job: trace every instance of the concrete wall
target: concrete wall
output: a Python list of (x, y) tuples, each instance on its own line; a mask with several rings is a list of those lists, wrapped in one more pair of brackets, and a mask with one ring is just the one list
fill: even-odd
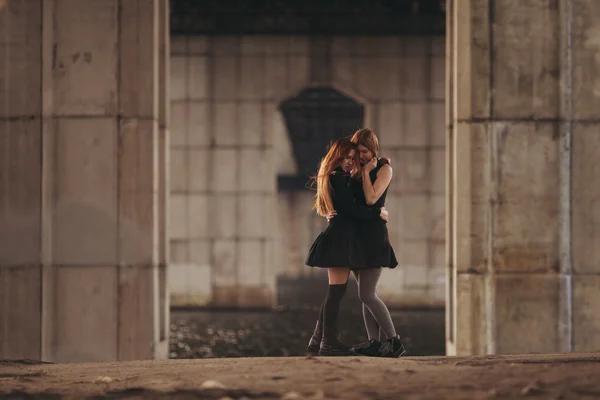
[(399, 268), (385, 273), (380, 285), (380, 294), (393, 305), (444, 305), (444, 172), (445, 148), (444, 113), (444, 64), (445, 46), (443, 37), (347, 37), (246, 36), (242, 37), (172, 37), (171, 60), (172, 137), (171, 146), (171, 287), (174, 304), (271, 305), (276, 275), (297, 276), (316, 272), (303, 264), (309, 246), (326, 222), (311, 211), (311, 193), (276, 193), (276, 174), (294, 172), (295, 167), (286, 130), (277, 107), (283, 101), (308, 85), (329, 84), (365, 105), (365, 123), (379, 134), (383, 155), (393, 158), (394, 176), (388, 198), (390, 236), (400, 262)]
[(450, 217), (449, 251), (452, 282), (449, 292), (447, 353), (456, 355), (596, 351), (600, 349), (600, 309), (597, 305), (600, 282), (600, 253), (597, 249), (600, 221), (599, 158), (600, 76), (600, 43), (597, 39), (600, 16), (598, 3), (572, 0), (557, 2), (464, 2), (448, 1), (449, 63), (449, 165), (452, 169), (449, 202)]
[(168, 250), (166, 219), (168, 96), (167, 92), (169, 43), (168, 0), (10, 1), (0, 11), (0, 189), (0, 358), (25, 358), (59, 362), (105, 361), (160, 358), (168, 357), (168, 306), (165, 281)]

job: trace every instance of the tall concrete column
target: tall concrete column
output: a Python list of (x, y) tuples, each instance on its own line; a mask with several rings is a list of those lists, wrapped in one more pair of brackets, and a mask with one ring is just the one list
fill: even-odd
[(166, 169), (167, 95), (163, 84), (166, 76), (165, 60), (168, 49), (165, 38), (167, 8), (161, 0), (9, 0), (0, 13), (0, 99), (0, 249), (0, 358), (30, 358), (59, 362), (146, 359), (166, 356), (166, 339), (160, 328), (169, 313), (161, 308), (161, 281), (158, 266), (166, 260), (168, 247), (164, 238)]
[(445, 310), (445, 319), (446, 353), (451, 355), (456, 354), (456, 330), (455, 325), (456, 303), (456, 292), (455, 287), (456, 273), (454, 265), (454, 247), (453, 242), (454, 236), (453, 232), (454, 220), (453, 216), (454, 208), (453, 179), (454, 175), (453, 171), (455, 162), (454, 141), (454, 66), (454, 14), (455, 0), (446, 0), (446, 42), (445, 87), (446, 158), (445, 169), (445, 249), (446, 283), (445, 295), (446, 299)]
[(600, 250), (596, 250), (600, 231), (600, 168), (596, 167), (600, 153), (600, 42), (597, 38), (600, 12), (594, 0), (534, 1), (501, 0), (451, 1), (450, 46), (452, 65), (449, 103), (452, 107), (449, 134), (451, 182), (449, 257), (453, 286), (449, 294), (450, 327), (448, 352), (452, 354), (492, 354), (597, 350), (600, 346), (600, 309), (595, 305), (600, 297)]
[(170, 242), (168, 224), (168, 216), (170, 192), (169, 187), (169, 169), (170, 161), (169, 157), (170, 137), (169, 125), (170, 107), (169, 82), (170, 74), (170, 33), (169, 0), (159, 0), (158, 4), (159, 10), (158, 14), (159, 22), (159, 62), (158, 66), (159, 82), (158, 114), (159, 124), (158, 151), (158, 181), (158, 194), (159, 198), (158, 219), (159, 238), (158, 242), (159, 280), (159, 293), (160, 321), (159, 340), (161, 344), (161, 350), (160, 358), (168, 358), (168, 353), (170, 326), (169, 316), (170, 298), (168, 288), (168, 267), (170, 256)]

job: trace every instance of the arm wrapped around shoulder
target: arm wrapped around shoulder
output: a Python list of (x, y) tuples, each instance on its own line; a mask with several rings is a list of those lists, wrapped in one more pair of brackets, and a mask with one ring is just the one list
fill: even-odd
[(381, 213), (381, 209), (370, 207), (357, 205), (354, 200), (354, 196), (349, 184), (349, 176), (335, 175), (330, 175), (330, 180), (333, 191), (334, 204), (336, 205), (336, 211), (340, 214), (344, 214), (352, 216), (355, 218), (379, 218)]

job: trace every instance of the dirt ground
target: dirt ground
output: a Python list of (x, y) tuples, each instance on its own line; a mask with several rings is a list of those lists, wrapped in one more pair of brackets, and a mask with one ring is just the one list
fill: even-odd
[(394, 359), (380, 359), (364, 357), (299, 357), (204, 359), (76, 364), (42, 364), (24, 361), (0, 361), (0, 399), (69, 399), (73, 398), (164, 399), (420, 399), (510, 399), (519, 398), (552, 399), (600, 399), (600, 354), (569, 354), (565, 355), (547, 355), (476, 357), (463, 358), (451, 357), (422, 357)]

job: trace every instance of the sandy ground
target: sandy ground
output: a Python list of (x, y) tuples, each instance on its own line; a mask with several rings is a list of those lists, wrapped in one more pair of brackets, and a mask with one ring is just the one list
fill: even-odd
[(363, 357), (297, 357), (209, 359), (73, 364), (40, 364), (22, 361), (0, 361), (0, 399), (118, 398), (171, 399), (426, 399), (510, 399), (519, 398), (552, 399), (600, 399), (600, 354), (569, 354), (565, 355), (544, 355), (458, 358), (450, 357), (422, 357), (394, 359), (379, 359)]

